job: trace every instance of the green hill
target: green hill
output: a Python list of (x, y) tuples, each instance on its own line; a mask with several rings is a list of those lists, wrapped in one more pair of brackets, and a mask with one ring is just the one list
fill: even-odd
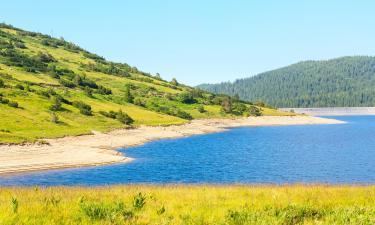
[[(181, 124), (195, 118), (203, 118), (237, 116), (254, 114), (254, 106), (236, 100), (222, 95), (216, 95), (180, 84), (175, 80), (168, 82), (157, 76), (150, 75), (126, 64), (110, 62), (99, 56), (89, 52), (70, 42), (38, 33), (25, 31), (5, 24), (0, 24), (0, 143), (18, 143), (28, 141), (34, 141), (40, 138), (49, 138), (89, 133), (93, 130), (106, 131), (116, 128), (141, 125), (162, 125)], [(276, 110), (258, 108), (265, 114), (279, 114)]]
[(251, 101), (262, 101), (274, 106), (281, 107), (322, 107), (345, 106), (349, 107), (354, 106), (375, 106), (375, 57), (355, 56), (357, 57), (345, 57), (324, 61), (305, 61), (282, 68), (260, 74), (249, 78), (236, 80), (233, 84), (229, 82), (218, 84), (205, 84), (198, 86), (199, 88), (216, 93), (223, 93), (233, 96), (238, 95), (241, 99)]

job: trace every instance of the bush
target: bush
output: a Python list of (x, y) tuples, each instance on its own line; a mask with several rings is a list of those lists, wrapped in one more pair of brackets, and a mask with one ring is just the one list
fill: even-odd
[(59, 123), (59, 117), (56, 115), (58, 114), (52, 113), (51, 118), (51, 122), (56, 124)]
[(0, 88), (4, 88), (5, 86), (5, 84), (3, 80), (1, 78), (0, 81)]
[(226, 113), (231, 113), (232, 111), (232, 102), (230, 98), (225, 98), (221, 101), (222, 111)]
[(45, 53), (39, 52), (37, 56), (39, 60), (40, 61), (44, 63), (56, 62), (55, 58), (51, 55), (49, 53)]
[(114, 119), (116, 118), (117, 113), (113, 111), (106, 112), (104, 111), (99, 111), (100, 114), (106, 117)]
[(131, 88), (130, 85), (126, 85), (124, 91), (124, 100), (129, 103), (133, 103), (134, 98), (130, 91)]
[(19, 107), (18, 103), (14, 101), (9, 101), (8, 104), (8, 106), (12, 107), (17, 108)]
[(8, 104), (9, 102), (9, 100), (5, 98), (4, 99), (1, 95), (0, 98), (0, 103), (4, 104)]
[(74, 107), (78, 108), (81, 114), (85, 115), (90, 116), (92, 115), (91, 106), (81, 101), (74, 101), (73, 104)]
[(139, 106), (144, 107), (146, 106), (145, 102), (140, 98), (135, 98), (133, 102), (134, 104)]
[(138, 195), (134, 196), (133, 203), (133, 207), (138, 210), (142, 209), (146, 203), (146, 198), (142, 193), (138, 193)]
[(186, 112), (181, 110), (177, 110), (176, 114), (175, 115), (175, 116), (185, 119), (190, 120), (194, 118), (190, 115), (190, 114)]
[(203, 113), (207, 111), (205, 110), (204, 107), (205, 106), (199, 105), (197, 109), (199, 111), (197, 112)]
[(18, 84), (14, 87), (21, 90), (24, 90), (24, 86), (20, 85), (22, 84)]
[(250, 117), (251, 116), (261, 116), (262, 114), (259, 109), (259, 108), (253, 105), (250, 105), (249, 110)]
[(52, 105), (48, 108), (52, 111), (61, 111), (62, 109), (62, 105), (60, 99), (56, 97), (53, 97), (52, 100)]
[(183, 92), (178, 95), (178, 100), (183, 103), (188, 104), (193, 104), (197, 102), (196, 99), (194, 99), (193, 95), (189, 92)]
[(130, 116), (120, 110), (116, 115), (116, 119), (122, 123), (128, 125), (132, 124), (134, 121)]

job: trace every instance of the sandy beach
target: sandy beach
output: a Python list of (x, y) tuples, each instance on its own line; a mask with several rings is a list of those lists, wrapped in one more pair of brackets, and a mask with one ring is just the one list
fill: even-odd
[(105, 133), (93, 131), (91, 135), (86, 135), (53, 139), (44, 139), (48, 144), (5, 145), (0, 145), (0, 175), (23, 172), (75, 167), (92, 166), (116, 163), (125, 163), (133, 160), (117, 151), (116, 149), (138, 145), (154, 140), (165, 138), (176, 138), (200, 134), (224, 131), (228, 128), (244, 126), (296, 125), (313, 124), (339, 124), (344, 122), (332, 119), (307, 116), (296, 116), (290, 117), (269, 116), (265, 117), (255, 117), (236, 119), (216, 119), (194, 120), (187, 124), (175, 126), (159, 127), (153, 127), (143, 126), (133, 129), (120, 129)]

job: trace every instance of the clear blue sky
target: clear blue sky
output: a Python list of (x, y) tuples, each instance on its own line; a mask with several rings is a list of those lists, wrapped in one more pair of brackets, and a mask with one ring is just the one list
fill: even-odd
[(49, 1), (45, 0), (19, 1), (15, 0), (1, 2), (0, 21), (25, 29), (49, 34), (72, 41), (86, 49), (114, 61), (125, 62), (142, 70), (154, 74), (158, 72), (166, 79), (176, 78), (181, 82), (192, 85), (201, 83), (226, 81), (248, 76), (303, 60), (316, 59), (325, 59), (348, 55), (375, 55), (375, 1), (371, 0), (247, 0), (240, 1), (216, 0), (165, 1), (161, 0), (114, 0), (98, 1), (80, 0)]

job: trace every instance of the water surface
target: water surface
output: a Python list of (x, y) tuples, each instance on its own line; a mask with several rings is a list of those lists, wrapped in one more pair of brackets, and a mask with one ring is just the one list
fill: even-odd
[(236, 128), (220, 133), (201, 135), (184, 138), (154, 141), (144, 145), (121, 150), (127, 155), (137, 159), (133, 162), (128, 164), (120, 164), (96, 167), (49, 171), (14, 175), (0, 178), (0, 185), (96, 185), (142, 183), (214, 183), (218, 184), (239, 183), (274, 183), (279, 184), (290, 183), (369, 184), (375, 184), (375, 116), (347, 116), (335, 118), (349, 122), (346, 124), (328, 125), (277, 126)]

